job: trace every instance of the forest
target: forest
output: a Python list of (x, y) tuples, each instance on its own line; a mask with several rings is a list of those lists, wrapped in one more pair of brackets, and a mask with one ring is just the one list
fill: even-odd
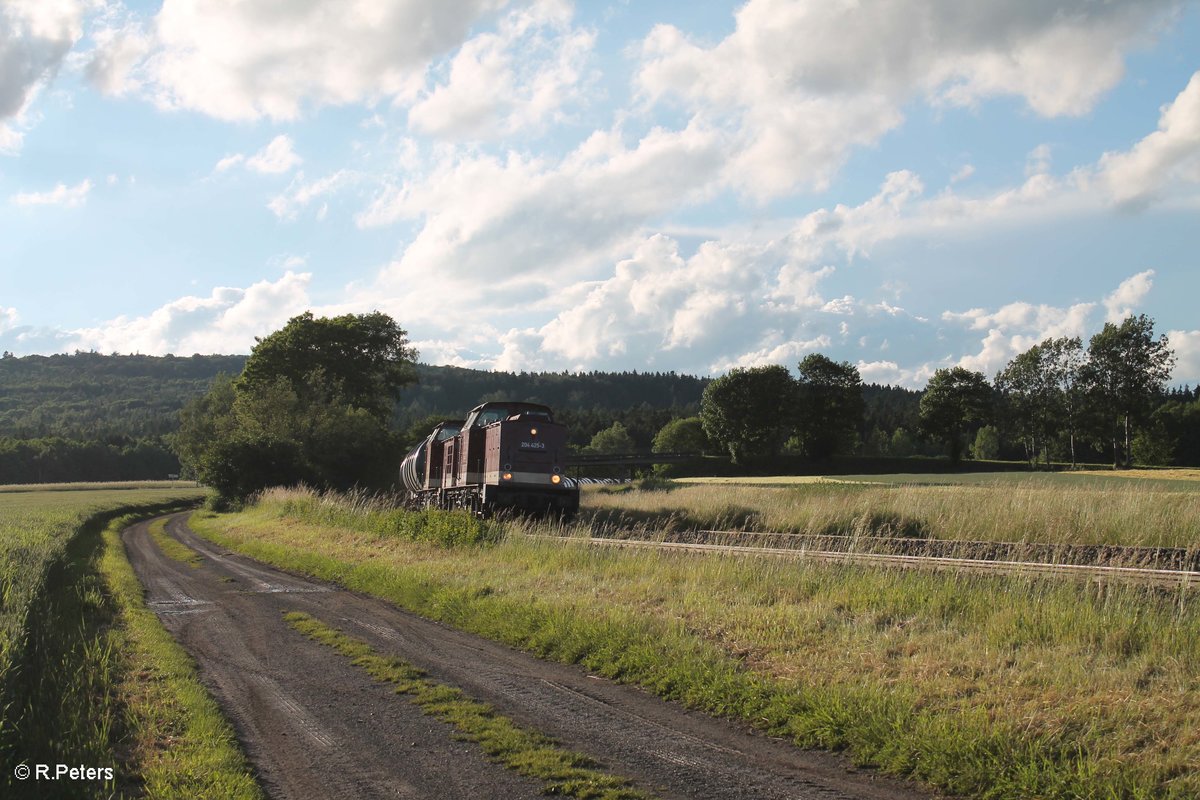
[[(181, 473), (174, 440), (180, 424), (180, 409), (205, 393), (218, 377), (241, 374), (247, 355), (145, 356), (78, 352), (71, 354), (16, 357), (6, 352), (0, 360), (0, 483), (32, 483), (66, 481), (160, 479)], [(415, 364), (417, 383), (404, 387), (392, 411), (391, 425), (403, 445), (422, 438), (437, 419), (459, 417), (478, 403), (498, 398), (546, 403), (571, 430), (571, 445), (583, 451), (602, 434), (620, 433), (616, 440), (638, 451), (650, 451), (657, 434), (671, 421), (697, 417), (709, 379), (667, 372), (511, 373)], [(862, 410), (838, 451), (850, 455), (898, 458), (944, 454), (943, 444), (921, 433), (921, 391), (901, 387), (861, 384)], [(1200, 465), (1200, 388), (1174, 387), (1157, 393), (1138, 452), (1142, 463)], [(999, 419), (971, 432), (966, 457), (1029, 460), (1031, 440), (1010, 420)], [(1079, 441), (1079, 461), (1096, 463), (1106, 458), (1103, 441)]]
[[(0, 483), (26, 483), (83, 480), (161, 479), (181, 471), (173, 445), (183, 406), (204, 394), (218, 377), (240, 375), (248, 358), (243, 355), (145, 356), (78, 352), (48, 356), (0, 356)], [(401, 442), (415, 441), (429, 432), (428, 420), (460, 416), (482, 401), (503, 398), (550, 404), (572, 431), (572, 444), (585, 447), (596, 433), (620, 421), (631, 431), (637, 447), (648, 450), (655, 433), (670, 419), (697, 413), (706, 379), (671, 373), (508, 373), (416, 364), (417, 383), (404, 388), (392, 414), (392, 427), (404, 432)]]

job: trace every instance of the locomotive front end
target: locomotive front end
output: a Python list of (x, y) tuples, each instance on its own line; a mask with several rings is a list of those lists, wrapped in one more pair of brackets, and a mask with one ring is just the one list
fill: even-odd
[(577, 483), (566, 475), (567, 432), (565, 427), (553, 421), (548, 408), (532, 406), (521, 409), (511, 409), (514, 413), (486, 428), (483, 494), (485, 508), (507, 509), (572, 516), (578, 511), (579, 491)]

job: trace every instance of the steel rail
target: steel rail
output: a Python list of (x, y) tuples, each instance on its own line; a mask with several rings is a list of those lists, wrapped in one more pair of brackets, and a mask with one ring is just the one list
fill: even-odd
[(913, 556), (765, 547), (695, 543), (661, 542), (648, 540), (595, 537), (576, 539), (569, 537), (546, 536), (541, 538), (585, 542), (592, 545), (626, 548), (639, 548), (689, 552), (714, 552), (813, 560), (825, 563), (862, 564), (920, 569), (949, 569), (979, 573), (1040, 575), (1056, 577), (1082, 577), (1098, 581), (1113, 579), (1170, 588), (1188, 588), (1195, 584), (1200, 586), (1200, 571), (1108, 566), (922, 556)]
[[(682, 543), (733, 544), (735, 539), (764, 540), (772, 538), (788, 542), (787, 548), (798, 549), (791, 541), (811, 550), (869, 553), (881, 555), (922, 555), (967, 558), (989, 561), (1035, 561), (1039, 563), (1068, 563), (1095, 566), (1113, 564), (1182, 571), (1200, 570), (1200, 547), (1179, 547), (1085, 543), (1060, 543), (1031, 540), (1021, 541), (950, 540), (937, 538), (775, 531), (685, 529), (665, 532), (664, 536), (685, 539)], [(613, 537), (644, 538), (644, 532), (634, 529), (612, 530)], [(988, 555), (976, 556), (971, 553), (990, 550)], [(701, 537), (694, 541), (687, 541), (685, 537)]]

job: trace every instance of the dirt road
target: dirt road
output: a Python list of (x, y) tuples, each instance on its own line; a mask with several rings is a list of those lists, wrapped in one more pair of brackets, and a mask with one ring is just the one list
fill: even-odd
[(152, 608), (200, 665), (201, 677), (233, 723), (268, 793), (275, 798), (537, 798), (542, 785), (487, 761), (478, 746), (454, 740), (451, 727), (423, 715), (419, 708), (351, 665), (346, 658), (298, 634), (282, 620), (283, 612), (300, 610), (428, 671), (433, 679), (460, 688), (470, 697), (489, 703), (520, 724), (552, 736), (569, 749), (589, 754), (611, 772), (634, 780), (638, 787), (664, 798), (755, 798), (910, 800), (930, 796), (907, 785), (852, 768), (839, 756), (807, 752), (667, 703), (637, 689), (596, 678), (576, 667), (550, 663), (402, 611), (391, 605), (314, 580), (294, 576), (228, 552), (191, 533), (181, 515), (170, 518), (167, 532), (203, 556), (198, 568), (165, 557), (141, 522), (124, 533), (126, 548)]

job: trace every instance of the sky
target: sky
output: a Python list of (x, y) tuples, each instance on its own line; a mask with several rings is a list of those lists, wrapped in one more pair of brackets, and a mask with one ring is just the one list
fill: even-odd
[(1149, 314), (1178, 357), (1172, 383), (1200, 383), (1200, 3), (1169, 0), (755, 0), (744, 2), (640, 0), (0, 0), (0, 349), (19, 354), (89, 351), (151, 354), (244, 353), (295, 314), (389, 313), (404, 328), (426, 363), (509, 370), (637, 370), (719, 375), (734, 367), (797, 363), (814, 351), (855, 364), (866, 381), (921, 388), (937, 368), (960, 365), (994, 376), (1013, 356), (1048, 337), (1089, 336), (1130, 314)]

